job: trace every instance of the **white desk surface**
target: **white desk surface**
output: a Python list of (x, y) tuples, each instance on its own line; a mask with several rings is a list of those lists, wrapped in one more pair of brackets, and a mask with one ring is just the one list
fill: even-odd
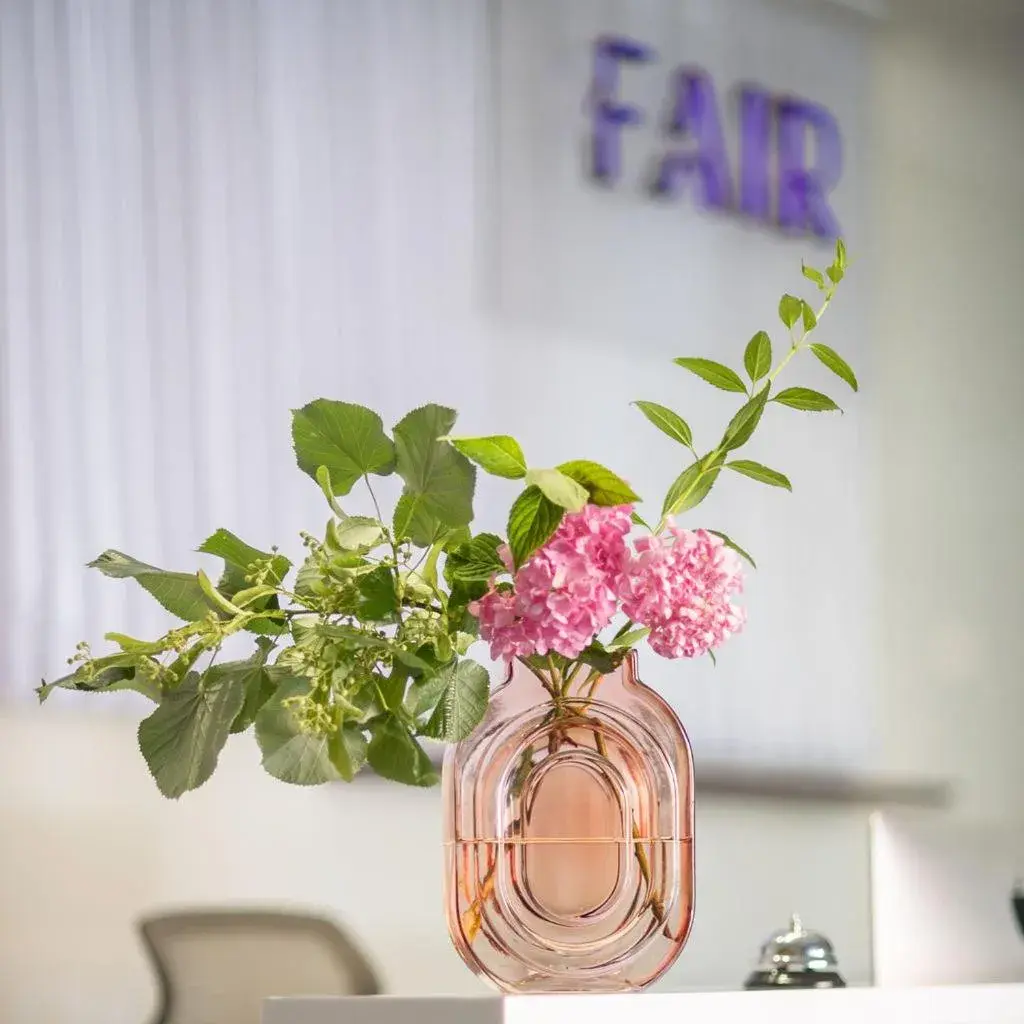
[(264, 1004), (263, 1024), (564, 1024), (568, 1021), (604, 1024), (643, 1020), (644, 1024), (734, 1024), (930, 1024), (1024, 1024), (1024, 984), (897, 989), (859, 988), (832, 990), (747, 992), (702, 992), (629, 995), (576, 995), (452, 998), (430, 997), (288, 998), (270, 999)]

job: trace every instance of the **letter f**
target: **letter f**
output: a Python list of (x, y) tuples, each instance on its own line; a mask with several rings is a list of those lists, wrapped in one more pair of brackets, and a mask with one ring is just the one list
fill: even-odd
[(591, 170), (594, 177), (603, 183), (612, 184), (619, 178), (621, 171), (621, 147), (620, 133), (623, 126), (641, 123), (644, 117), (637, 107), (615, 101), (620, 75), (620, 62), (647, 62), (654, 58), (654, 50), (637, 42), (621, 37), (602, 37), (596, 41), (594, 49), (593, 77), (590, 95), (592, 115)]

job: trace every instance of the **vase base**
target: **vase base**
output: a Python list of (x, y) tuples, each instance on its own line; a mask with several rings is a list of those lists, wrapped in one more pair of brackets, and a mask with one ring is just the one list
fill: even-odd
[(613, 977), (584, 979), (568, 977), (562, 978), (545, 975), (537, 975), (526, 978), (513, 986), (501, 985), (502, 991), (509, 995), (550, 994), (580, 995), (591, 994), (622, 994), (641, 991), (641, 988), (625, 979)]

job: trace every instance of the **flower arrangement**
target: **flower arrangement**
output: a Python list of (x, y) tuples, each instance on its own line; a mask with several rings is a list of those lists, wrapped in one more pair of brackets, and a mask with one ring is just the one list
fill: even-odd
[[(163, 570), (111, 549), (89, 564), (111, 578), (133, 579), (181, 623), (152, 641), (108, 632), (116, 651), (96, 657), (84, 643), (70, 660), (72, 672), (37, 689), (42, 701), (56, 688), (93, 692), (138, 691), (157, 705), (138, 727), (140, 749), (162, 794), (175, 799), (209, 779), (228, 736), (254, 728), (266, 771), (283, 781), (304, 785), (351, 779), (366, 765), (380, 776), (414, 785), (432, 785), (438, 777), (420, 739), (461, 742), (481, 722), (490, 696), (488, 672), (466, 654), (477, 639), (488, 642), (493, 659), (527, 664), (557, 701), (584, 667), (608, 672), (642, 641), (666, 659), (709, 656), (744, 624), (745, 610), (735, 603), (749, 556), (724, 533), (679, 527), (674, 518), (697, 507), (726, 469), (768, 485), (792, 489), (783, 473), (735, 455), (752, 437), (769, 403), (814, 413), (839, 409), (830, 397), (802, 386), (775, 390), (776, 379), (796, 355), (807, 350), (856, 391), (855, 373), (834, 350), (811, 339), (847, 268), (842, 241), (825, 271), (805, 266), (802, 274), (820, 290), (820, 305), (784, 294), (778, 309), (789, 343), (776, 363), (769, 333), (760, 330), (745, 347), (745, 376), (714, 360), (684, 357), (674, 362), (717, 388), (742, 396), (742, 404), (713, 448), (699, 455), (689, 425), (677, 412), (650, 401), (634, 403), (651, 423), (679, 444), (685, 463), (668, 490), (654, 526), (636, 511), (640, 498), (620, 476), (594, 461), (571, 461), (554, 468), (533, 468), (512, 436), (454, 437), (455, 411), (431, 404), (410, 412), (387, 434), (378, 415), (364, 406), (319, 398), (293, 413), (292, 434), (298, 466), (318, 483), (331, 514), (322, 537), (304, 534), (305, 556), (296, 569), (284, 554), (255, 548), (220, 528), (197, 549), (224, 562), (220, 577)], [(506, 536), (471, 532), (476, 470), (524, 485), (510, 507)], [(374, 482), (395, 473), (403, 485), (390, 517), (383, 515)], [(352, 514), (339, 503), (361, 485), (374, 514)], [(244, 635), (253, 639), (252, 654), (241, 660), (222, 660), (222, 650)], [(601, 636), (622, 618), (610, 638)]]

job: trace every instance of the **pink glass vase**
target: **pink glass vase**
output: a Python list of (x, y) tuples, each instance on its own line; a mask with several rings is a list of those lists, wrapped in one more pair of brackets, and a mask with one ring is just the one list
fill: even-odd
[(505, 683), (493, 693), (485, 720), (469, 738), (446, 752), (444, 774), (447, 921), (456, 948), (470, 968), (506, 992), (617, 991), (640, 989), (657, 979), (676, 959), (686, 942), (693, 915), (693, 779), (690, 746), (679, 720), (665, 701), (636, 678), (634, 653), (606, 674), (582, 665), (565, 676), (515, 662)]

